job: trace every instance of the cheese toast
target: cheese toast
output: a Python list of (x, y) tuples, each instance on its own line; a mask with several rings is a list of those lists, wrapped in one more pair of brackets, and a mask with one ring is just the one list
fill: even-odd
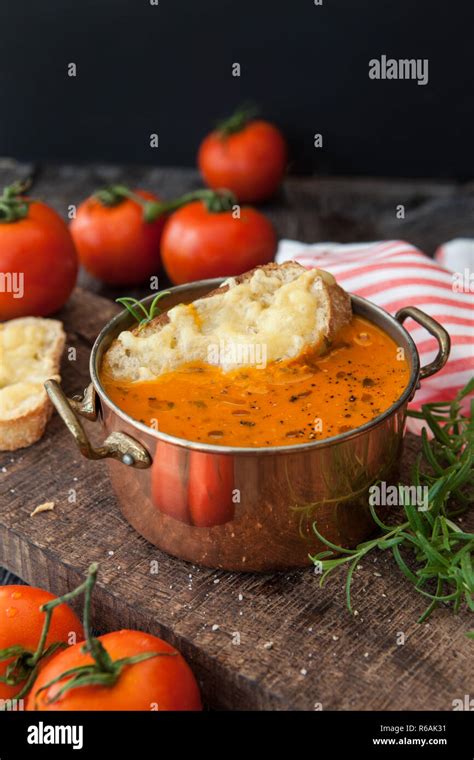
[[(273, 263), (257, 268), (237, 277), (227, 278), (219, 288), (190, 304), (180, 304), (160, 315), (144, 326), (122, 332), (112, 344), (105, 355), (102, 370), (108, 377), (130, 381), (150, 380), (175, 369), (187, 362), (197, 361), (209, 362), (209, 347), (220, 342), (251, 345), (265, 345), (267, 362), (291, 359), (310, 349), (317, 353), (326, 348), (343, 325), (347, 324), (352, 316), (350, 296), (337, 283), (330, 273), (316, 269), (307, 270), (296, 262), (287, 262), (281, 265)], [(220, 352), (217, 364), (225, 372), (237, 367), (229, 352)]]
[(59, 366), (65, 343), (65, 335), (61, 321), (57, 320), (31, 317), (10, 320), (0, 324), (0, 451), (11, 451), (28, 446), (37, 441), (43, 434), (47, 423), (51, 415), (52, 407), (43, 385), (46, 380), (51, 378), (59, 379)]

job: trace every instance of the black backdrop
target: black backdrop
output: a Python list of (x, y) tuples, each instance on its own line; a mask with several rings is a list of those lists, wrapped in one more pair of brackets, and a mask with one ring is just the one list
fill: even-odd
[[(258, 101), (264, 115), (279, 122), (290, 140), (294, 171), (320, 171), (325, 173), (470, 178), (473, 174), (472, 120), (472, 0), (323, 0), (322, 6), (314, 6), (314, 0), (158, 0), (157, 7), (146, 0), (0, 0), (0, 155), (39, 160), (133, 162), (192, 166), (199, 141), (216, 119), (244, 100)], [(429, 84), (420, 87), (415, 81), (371, 81), (368, 76), (368, 60), (385, 55), (396, 58), (429, 58)], [(323, 133), (323, 150), (313, 149), (314, 132)], [(159, 148), (149, 148), (149, 133), (159, 134)], [(67, 77), (67, 65), (73, 61), (77, 66), (77, 78)], [(230, 75), (233, 61), (241, 63), (241, 78)]]

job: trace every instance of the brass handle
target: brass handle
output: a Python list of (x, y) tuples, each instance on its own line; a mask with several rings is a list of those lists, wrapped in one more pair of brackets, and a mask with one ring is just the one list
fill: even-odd
[(437, 339), (439, 347), (438, 354), (432, 362), (420, 369), (420, 379), (428, 377), (434, 374), (443, 368), (446, 363), (449, 356), (451, 343), (449, 335), (442, 325), (421, 310), (413, 306), (408, 306), (401, 309), (396, 313), (395, 318), (401, 325), (407, 318), (411, 318), (423, 327)]
[(68, 399), (57, 381), (50, 379), (44, 385), (48, 396), (75, 440), (82, 455), (89, 459), (113, 458), (129, 466), (142, 469), (150, 466), (152, 462), (151, 458), (147, 451), (141, 444), (125, 433), (114, 432), (108, 436), (101, 447), (97, 448), (93, 447), (77, 415), (79, 414), (91, 420), (97, 419), (96, 396), (94, 387), (91, 383), (84, 393), (83, 398)]

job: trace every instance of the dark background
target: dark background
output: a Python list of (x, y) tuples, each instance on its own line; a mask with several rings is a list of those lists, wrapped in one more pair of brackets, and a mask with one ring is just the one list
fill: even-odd
[[(0, 155), (26, 160), (91, 161), (192, 166), (199, 142), (215, 121), (246, 99), (260, 103), (263, 115), (281, 124), (290, 142), (293, 172), (468, 179), (474, 175), (472, 142), (472, 1), (453, 0), (323, 0), (323, 6), (314, 6), (314, 0), (160, 0), (157, 8), (145, 0), (0, 0)], [(429, 84), (420, 87), (415, 81), (373, 81), (368, 78), (368, 60), (385, 55), (396, 58), (429, 58)], [(324, 150), (313, 149), (313, 133), (323, 133)], [(159, 133), (159, 149), (149, 148), (149, 134)], [(241, 63), (241, 78), (231, 77), (232, 62)], [(67, 64), (77, 63), (77, 78), (67, 77)]]

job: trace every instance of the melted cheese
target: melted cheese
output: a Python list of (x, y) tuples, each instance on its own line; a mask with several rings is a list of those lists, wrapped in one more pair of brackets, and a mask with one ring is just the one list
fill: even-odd
[(46, 395), (43, 384), (46, 379), (58, 376), (54, 364), (55, 360), (51, 349), (53, 342), (58, 340), (57, 323), (53, 320), (26, 318), (0, 324), (0, 419), (13, 419), (39, 404), (45, 399)]
[(209, 298), (201, 298), (190, 305), (180, 304), (168, 311), (169, 322), (159, 330), (138, 332), (125, 331), (118, 336), (121, 352), (110, 349), (108, 371), (116, 378), (130, 376), (135, 380), (151, 379), (186, 362), (199, 360), (212, 364), (219, 364), (225, 372), (242, 365), (242, 350), (239, 355), (230, 351), (220, 351), (218, 361), (213, 359), (216, 347), (230, 345), (250, 349), (248, 354), (255, 355), (251, 347), (264, 346), (266, 362), (297, 357), (308, 345), (316, 350), (322, 345), (327, 326), (330, 307), (327, 286), (336, 284), (330, 273), (314, 270), (290, 271), (286, 282), (277, 274), (259, 268), (249, 280), (237, 284), (233, 277), (224, 282), (230, 289)]

